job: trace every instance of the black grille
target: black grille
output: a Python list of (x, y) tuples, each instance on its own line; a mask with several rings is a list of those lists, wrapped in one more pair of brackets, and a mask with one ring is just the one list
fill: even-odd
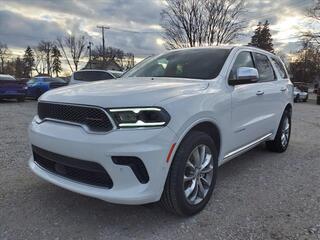
[(48, 118), (53, 119), (84, 125), (88, 127), (91, 131), (98, 132), (106, 132), (112, 130), (112, 124), (106, 114), (102, 109), (93, 107), (85, 106), (81, 106), (62, 104), (51, 103), (43, 102), (38, 102), (38, 114), (40, 119)]
[(104, 168), (100, 164), (93, 162), (81, 160), (76, 159), (64, 156), (44, 150), (35, 146), (32, 146), (34, 161), (39, 165), (49, 171), (56, 174), (72, 180), (92, 185), (101, 187), (112, 188), (113, 183), (110, 177)]

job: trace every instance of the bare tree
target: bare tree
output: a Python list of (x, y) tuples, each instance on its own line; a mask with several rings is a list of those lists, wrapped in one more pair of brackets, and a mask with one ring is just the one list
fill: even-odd
[(122, 50), (117, 48), (111, 47), (107, 47), (103, 53), (103, 47), (100, 45), (93, 50), (92, 51), (92, 60), (95, 65), (101, 67), (99, 68), (104, 68), (106, 64), (103, 64), (104, 58), (107, 62), (111, 61), (115, 61), (122, 69), (126, 69), (131, 68), (134, 66), (134, 54), (132, 53), (126, 53)]
[(309, 16), (317, 20), (318, 21), (320, 21), (320, 0), (317, 0), (317, 3), (316, 1), (314, 7), (309, 10)]
[(78, 37), (75, 35), (68, 35), (63, 38), (57, 38), (57, 44), (64, 56), (72, 72), (75, 70), (76, 71), (78, 70), (79, 62), (85, 51), (87, 43), (87, 39), (86, 36), (82, 35)]
[(7, 60), (10, 53), (9, 54), (9, 50), (7, 46), (7, 45), (0, 42), (0, 52), (1, 68), (0, 73), (3, 73), (4, 71), (4, 65), (6, 61)]
[(165, 30), (164, 38), (166, 41), (167, 48), (171, 49), (175, 48), (200, 46), (207, 45), (217, 45), (230, 43), (238, 36), (241, 30), (245, 27), (243, 22), (239, 21), (241, 16), (244, 12), (244, 0), (167, 0), (168, 6), (161, 13), (161, 25)]
[[(37, 49), (41, 54), (45, 61), (47, 73), (49, 75), (51, 75), (51, 63), (52, 61), (51, 52), (55, 45), (53, 42), (49, 41), (41, 41), (38, 45)], [(43, 72), (44, 74), (44, 71)]]
[(135, 64), (134, 54), (132, 53), (127, 53), (124, 55), (126, 55), (125, 57), (126, 61), (124, 62), (126, 62), (123, 67), (123, 68), (127, 70), (133, 68)]
[(34, 69), (37, 73), (38, 74), (44, 74), (45, 70), (46, 63), (45, 62), (45, 53), (43, 51), (39, 51), (38, 47), (34, 47), (33, 50), (35, 57)]
[[(307, 15), (314, 20), (320, 24), (320, 0), (317, 0), (312, 8), (308, 10), (308, 14)], [(309, 38), (307, 39), (312, 40), (315, 41), (319, 46), (320, 44), (320, 32), (316, 31), (309, 31), (307, 32), (303, 32), (301, 37), (303, 38), (301, 39)]]

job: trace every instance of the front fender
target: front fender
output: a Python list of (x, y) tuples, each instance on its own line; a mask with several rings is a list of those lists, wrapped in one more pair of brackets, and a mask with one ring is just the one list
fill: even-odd
[(196, 95), (185, 96), (181, 96), (168, 102), (163, 106), (171, 116), (171, 120), (167, 126), (177, 134), (175, 151), (183, 139), (190, 130), (197, 125), (203, 122), (210, 122), (216, 126), (220, 133), (220, 147), (219, 162), (222, 155), (223, 156), (225, 151), (224, 148), (228, 140), (228, 136), (230, 136), (231, 128), (231, 97), (225, 94), (217, 92), (209, 92)]

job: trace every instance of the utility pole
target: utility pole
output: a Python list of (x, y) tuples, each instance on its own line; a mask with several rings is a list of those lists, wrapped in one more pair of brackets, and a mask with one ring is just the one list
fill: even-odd
[(102, 39), (103, 55), (103, 67), (105, 67), (105, 40), (104, 33), (105, 29), (110, 29), (110, 27), (108, 26), (100, 25), (102, 26), (97, 26), (97, 28), (101, 29), (102, 33)]
[(92, 68), (92, 58), (91, 60), (92, 52), (92, 47), (93, 43), (91, 42), (89, 42), (89, 46), (87, 47), (89, 50), (89, 64), (91, 70)]
[(304, 51), (303, 49), (304, 57), (304, 62), (303, 77), (303, 82), (307, 83), (306, 82), (306, 77), (307, 61), (307, 53), (309, 45), (309, 42), (305, 42), (304, 45)]

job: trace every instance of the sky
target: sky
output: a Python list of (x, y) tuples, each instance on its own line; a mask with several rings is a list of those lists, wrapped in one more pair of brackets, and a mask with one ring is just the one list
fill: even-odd
[[(126, 52), (133, 52), (138, 60), (147, 56), (160, 53), (165, 50), (162, 38), (162, 29), (160, 25), (160, 11), (167, 6), (164, 0), (66, 0), (0, 0), (0, 42), (6, 43), (14, 55), (21, 54), (27, 45), (36, 46), (40, 40), (53, 40), (68, 33), (85, 34), (95, 45), (99, 45), (101, 41), (101, 31), (96, 25), (105, 25), (111, 28), (105, 32), (106, 45), (122, 49)], [(243, 18), (247, 27), (243, 30), (243, 36), (236, 40), (234, 44), (244, 44), (248, 43), (256, 25), (260, 21), (270, 20), (275, 49), (284, 53), (290, 53), (295, 51), (300, 47), (301, 43), (297, 37), (301, 31), (316, 27), (309, 20), (306, 16), (306, 10), (312, 6), (315, 0), (246, 0), (246, 6), (247, 12)]]

